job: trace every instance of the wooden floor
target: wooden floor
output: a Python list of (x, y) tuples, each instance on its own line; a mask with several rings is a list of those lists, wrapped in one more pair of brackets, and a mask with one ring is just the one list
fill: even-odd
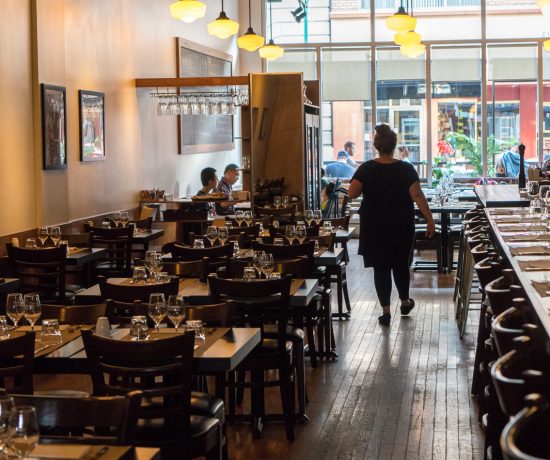
[[(384, 328), (376, 323), (380, 310), (375, 296), (371, 270), (363, 269), (359, 257), (353, 255), (348, 271), (348, 282), (353, 309), (351, 321), (334, 321), (339, 360), (331, 362), (325, 360), (315, 369), (307, 368), (308, 407), (309, 424), (296, 426), (296, 441), (290, 444), (286, 441), (283, 424), (266, 424), (263, 439), (252, 439), (248, 425), (228, 425), (230, 459), (300, 459), (482, 459), (483, 436), (477, 422), (477, 408), (469, 393), (474, 355), (474, 341), (478, 313), (473, 311), (465, 339), (460, 341), (454, 318), (453, 291), (454, 275), (439, 275), (431, 270), (412, 274), (411, 295), (417, 306), (410, 317), (399, 317), (397, 296), (393, 292), (392, 327)], [(268, 411), (281, 412), (279, 393), (273, 390), (268, 401)], [(352, 243), (350, 253), (356, 255), (356, 244)]]

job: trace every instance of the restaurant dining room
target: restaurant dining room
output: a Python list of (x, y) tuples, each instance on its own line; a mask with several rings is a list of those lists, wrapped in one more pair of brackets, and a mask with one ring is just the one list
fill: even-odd
[(550, 38), (550, 0), (0, 0), (0, 194), (4, 197), (0, 206), (0, 458), (109, 460), (124, 459), (313, 460), (396, 459), (550, 460)]

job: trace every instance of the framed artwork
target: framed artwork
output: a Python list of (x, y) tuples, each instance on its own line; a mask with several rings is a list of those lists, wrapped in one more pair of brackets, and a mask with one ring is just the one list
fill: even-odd
[[(214, 151), (233, 150), (235, 146), (233, 136), (233, 115), (179, 115), (178, 120), (179, 154), (214, 152)], [(201, 77), (232, 76), (232, 56), (228, 54), (183, 39), (177, 38), (177, 57), (178, 77)], [(209, 92), (228, 92), (228, 87), (194, 87), (192, 88), (180, 88), (180, 94), (184, 96), (187, 92), (208, 97)]]
[(41, 84), (42, 132), (43, 158), (43, 169), (48, 170), (52, 169), (55, 170), (66, 169), (67, 165), (67, 150), (66, 135), (67, 131), (66, 122), (66, 91), (64, 87)]
[(104, 117), (104, 103), (105, 97), (104, 93), (83, 90), (79, 90), (79, 112), (80, 134), (80, 160), (84, 162), (105, 160)]

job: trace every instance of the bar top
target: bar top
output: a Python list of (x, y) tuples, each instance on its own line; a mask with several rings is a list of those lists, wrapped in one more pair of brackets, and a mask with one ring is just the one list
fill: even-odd
[(477, 185), (474, 187), (475, 193), (481, 203), (485, 208), (490, 207), (525, 207), (529, 206), (529, 199), (520, 197), (517, 183), (511, 185)]

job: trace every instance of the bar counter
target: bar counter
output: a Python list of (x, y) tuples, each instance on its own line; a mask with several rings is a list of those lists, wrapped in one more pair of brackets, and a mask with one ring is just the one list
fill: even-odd
[(484, 208), (501, 207), (525, 207), (529, 206), (529, 199), (527, 198), (520, 197), (518, 185), (514, 184), (512, 185), (476, 185), (474, 188), (475, 193), (480, 203), (482, 204)]

